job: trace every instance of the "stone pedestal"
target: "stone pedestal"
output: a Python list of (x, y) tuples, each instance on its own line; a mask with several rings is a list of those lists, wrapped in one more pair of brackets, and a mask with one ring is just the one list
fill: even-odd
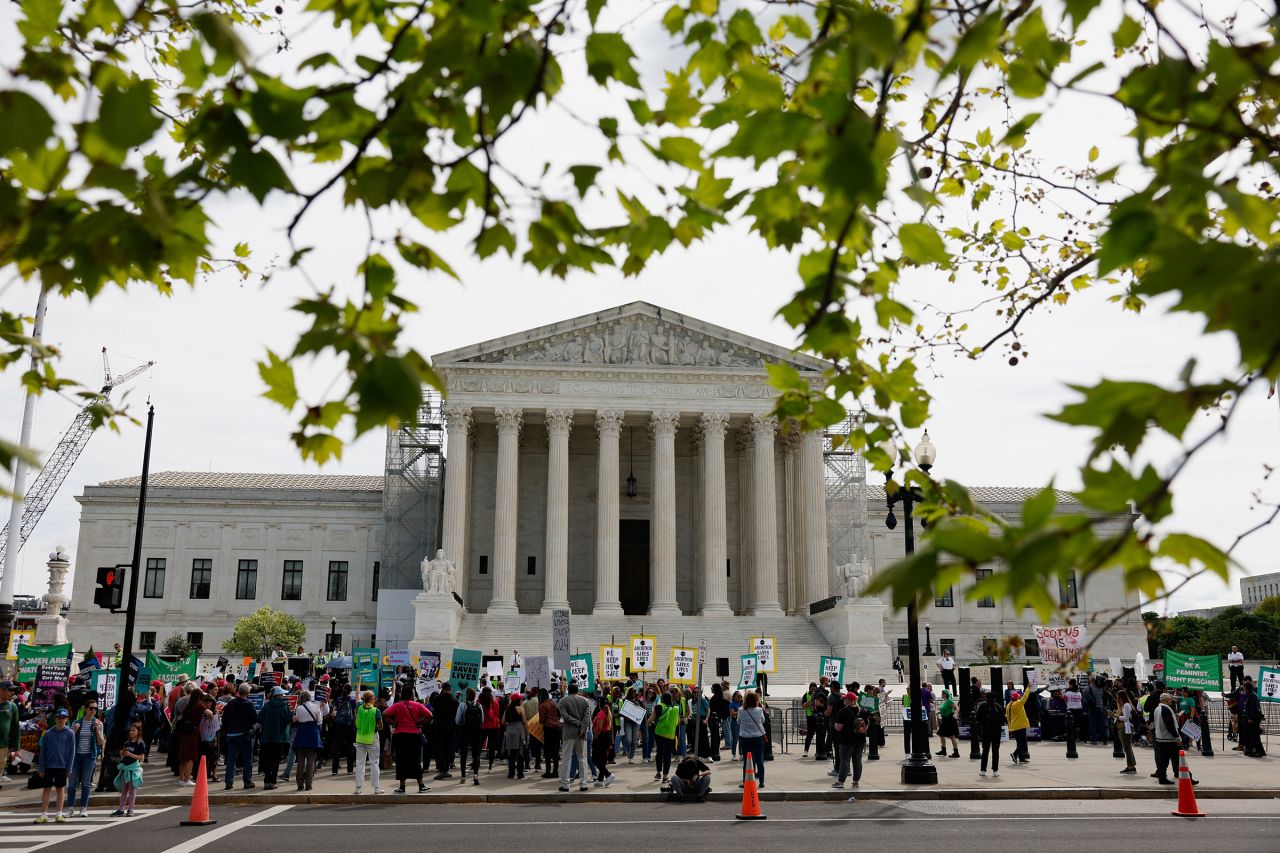
[(810, 619), (832, 647), (832, 655), (845, 658), (845, 682), (874, 680), (890, 670), (893, 656), (884, 638), (884, 619), (888, 606), (876, 598), (841, 599), (832, 609), (813, 615)]
[(462, 605), (450, 594), (421, 592), (417, 595), (413, 602), (415, 614), (414, 638), (410, 652), (415, 654), (423, 650), (440, 651), (443, 661), (449, 661), (458, 636), (464, 612)]
[(35, 645), (56, 645), (68, 642), (67, 633), (67, 620), (61, 616), (61, 610), (67, 599), (64, 593), (65, 577), (70, 565), (70, 559), (62, 545), (57, 547), (54, 553), (50, 553), (47, 565), (49, 572), (49, 591), (46, 597), (46, 614), (36, 618), (36, 626)]

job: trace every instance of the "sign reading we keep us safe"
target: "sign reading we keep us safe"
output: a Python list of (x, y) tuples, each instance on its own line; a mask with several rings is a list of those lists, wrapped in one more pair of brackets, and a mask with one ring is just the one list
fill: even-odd
[(837, 683), (843, 683), (843, 673), (845, 662), (844, 658), (823, 655), (820, 659), (820, 675), (825, 676), (830, 680)]
[(619, 681), (625, 678), (625, 663), (626, 647), (616, 645), (602, 645), (600, 649), (601, 659), (601, 679), (605, 682)]

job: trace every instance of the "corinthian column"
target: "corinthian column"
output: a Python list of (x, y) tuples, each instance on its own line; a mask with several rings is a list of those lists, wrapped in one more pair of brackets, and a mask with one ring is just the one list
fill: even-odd
[(601, 410), (597, 412), (596, 425), (599, 441), (598, 462), (595, 600), (592, 614), (618, 614), (622, 612), (619, 595), (619, 440), (624, 412), (615, 410)]
[(788, 594), (786, 610), (789, 615), (801, 614), (807, 601), (805, 597), (804, 558), (805, 543), (802, 534), (800, 487), (801, 465), (799, 456), (802, 438), (796, 421), (788, 421), (788, 430), (781, 440), (783, 454), (784, 498), (783, 514), (786, 540), (786, 573)]
[(546, 427), (548, 435), (548, 468), (546, 522), (546, 577), (542, 612), (547, 613), (555, 609), (567, 609), (569, 605), (567, 597), (568, 503), (568, 445), (573, 416), (572, 409), (547, 409), (546, 414)]
[(679, 614), (680, 610), (676, 597), (676, 529), (675, 506), (675, 459), (674, 442), (679, 413), (667, 411), (652, 412), (650, 422), (654, 445), (654, 486), (652, 503), (654, 556), (649, 614)]
[(469, 433), (472, 425), (471, 407), (451, 404), (444, 407), (443, 413), (446, 421), (448, 454), (445, 481), (442, 539), (442, 545), (446, 558), (455, 563), (458, 593), (465, 601), (467, 590), (466, 580), (469, 574), (465, 546), (469, 483), (468, 452)]
[(518, 610), (515, 600), (518, 497), (518, 468), (519, 434), (522, 423), (522, 410), (518, 408), (497, 408), (495, 412), (498, 434), (498, 455), (494, 525), (495, 529), (493, 595), (487, 612), (493, 614), (516, 614)]
[(784, 615), (778, 599), (778, 565), (775, 462), (774, 449), (777, 425), (775, 419), (753, 415), (750, 422), (754, 440), (753, 457), (753, 471), (752, 516), (754, 548), (754, 600), (751, 609), (752, 615), (775, 616)]
[(808, 603), (825, 599), (830, 595), (828, 580), (826, 514), (826, 497), (824, 447), (824, 435), (822, 431), (804, 433), (800, 450), (801, 474), (800, 491), (801, 503), (802, 536), (806, 544), (803, 554), (803, 565)]
[(727, 555), (727, 532), (724, 442), (729, 416), (724, 412), (706, 412), (701, 415), (702, 443), (703, 561), (703, 598), (701, 602), (701, 614), (707, 616), (732, 616), (733, 612), (728, 603), (726, 571)]

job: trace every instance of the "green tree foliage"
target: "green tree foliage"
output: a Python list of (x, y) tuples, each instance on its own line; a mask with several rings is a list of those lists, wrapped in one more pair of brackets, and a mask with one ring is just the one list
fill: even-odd
[[(1222, 375), (1196, 378), (1192, 360), (1174, 384), (1115, 378), (1074, 386), (1079, 399), (1052, 416), (1094, 436), (1077, 497), (1090, 514), (1056, 514), (1051, 490), (1029, 500), (1017, 522), (986, 512), (961, 484), (910, 472), (931, 530), (918, 553), (878, 578), (896, 605), (927, 600), (981, 563), (1000, 567), (970, 590), (1052, 615), (1057, 578), (1113, 569), (1145, 597), (1165, 590), (1158, 567), (1227, 575), (1230, 555), (1200, 539), (1159, 525), (1170, 515), (1175, 482), (1188, 461), (1227, 430), (1243, 391), (1280, 376), (1280, 256), (1276, 255), (1277, 22), (1253, 3), (1175, 4), (1021, 0), (796, 0), (676, 0), (659, 7), (667, 44), (645, 45), (665, 73), (642, 76), (626, 22), (635, 7), (617, 0), (309, 0), (310, 25), (289, 37), (274, 20), (281, 8), (251, 0), (19, 1), (20, 55), (0, 85), (0, 274), (34, 278), (56, 295), (93, 297), (109, 286), (170, 290), (226, 265), (249, 273), (253, 246), (212, 244), (211, 203), (223, 196), (270, 206), (295, 245), (284, 267), (310, 278), (301, 226), (326, 192), (392, 231), (373, 234), (355, 272), (363, 292), (347, 298), (321, 283), (294, 307), (307, 325), (289, 351), (267, 352), (259, 366), (267, 397), (298, 416), (293, 438), (304, 457), (322, 462), (341, 452), (340, 426), (362, 433), (413, 414), (423, 385), (441, 386), (426, 358), (399, 339), (404, 317), (417, 309), (406, 283), (456, 274), (437, 249), (447, 234), (463, 234), (479, 259), (501, 253), (553, 277), (614, 266), (633, 276), (671, 246), (689, 246), (730, 221), (797, 259), (796, 275), (778, 294), (781, 316), (798, 331), (802, 348), (834, 364), (817, 390), (777, 365), (778, 415), (808, 429), (836, 423), (854, 405), (867, 413), (852, 441), (881, 470), (891, 461), (875, 444), (926, 423), (932, 401), (919, 359), (939, 349), (1013, 365), (1027, 353), (1029, 316), (1071, 305), (1078, 291), (1102, 287), (1117, 311), (1137, 312), (1156, 299), (1235, 342), (1239, 363)], [(504, 160), (502, 144), (514, 127), (563, 104), (563, 57), (577, 52), (614, 107), (585, 123), (602, 153), (587, 163), (548, 141), (541, 176), (519, 176)], [(1122, 150), (1080, 152), (1077, 162), (1051, 168), (1037, 154), (1037, 127), (1074, 97), (1123, 111), (1133, 129)], [(35, 391), (68, 387), (54, 369), (57, 351), (30, 341), (28, 321), (10, 307), (0, 312), (0, 366), (39, 357), (21, 381)], [(917, 299), (917, 281), (982, 283), (985, 334)], [(294, 377), (296, 359), (336, 355), (347, 375), (321, 398), (302, 399)], [(308, 45), (319, 26), (337, 27), (361, 52), (350, 62)], [(1182, 442), (1183, 457), (1160, 471), (1143, 459), (1152, 442)], [(273, 32), (281, 47), (268, 65), (250, 54), (246, 39)], [(1208, 410), (1219, 415), (1213, 432), (1188, 436), (1193, 417)], [(1134, 511), (1139, 524), (1118, 534), (1103, 526)], [(18, 448), (0, 441), (0, 464), (9, 467)]]
[(240, 619), (236, 623), (232, 637), (223, 644), (224, 650), (246, 656), (259, 657), (268, 652), (278, 643), (290, 650), (303, 643), (307, 628), (301, 621), (283, 611), (273, 611), (269, 606), (265, 606)]
[(164, 641), (161, 648), (160, 653), (164, 655), (184, 658), (191, 654), (194, 648), (181, 634), (173, 634)]
[[(1280, 611), (1273, 605), (1264, 612), (1261, 607), (1247, 613), (1240, 607), (1231, 607), (1210, 619), (1191, 616), (1159, 617), (1147, 622), (1156, 653), (1161, 655), (1166, 649), (1196, 655), (1218, 654), (1225, 656), (1233, 644), (1238, 646), (1248, 659), (1273, 659), (1280, 655)], [(1280, 604), (1280, 597), (1272, 597), (1271, 601)]]

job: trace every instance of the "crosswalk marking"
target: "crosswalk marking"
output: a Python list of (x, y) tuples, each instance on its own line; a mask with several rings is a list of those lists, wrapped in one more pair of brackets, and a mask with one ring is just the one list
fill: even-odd
[(111, 817), (111, 809), (91, 810), (88, 817), (72, 817), (58, 824), (51, 813), (47, 824), (35, 824), (34, 820), (39, 816), (39, 812), (0, 812), (0, 827), (5, 828), (0, 834), (0, 853), (6, 853), (10, 850), (21, 850), (30, 853), (60, 843), (77, 839), (103, 829), (123, 823), (129, 823), (171, 810), (175, 807), (136, 810), (133, 817)]

